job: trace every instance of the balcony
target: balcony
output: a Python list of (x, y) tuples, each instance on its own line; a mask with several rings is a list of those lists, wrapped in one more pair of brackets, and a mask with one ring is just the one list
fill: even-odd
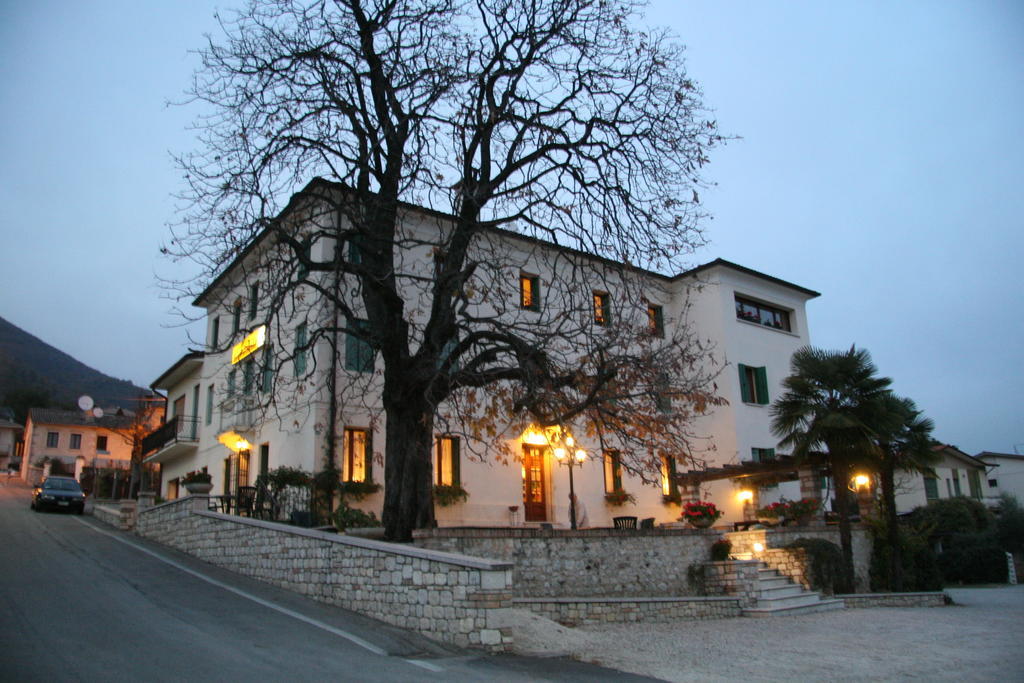
[(175, 459), (195, 452), (198, 448), (199, 432), (199, 423), (197, 417), (176, 416), (163, 425), (143, 438), (142, 449), (146, 462), (159, 463)]
[(220, 420), (218, 433), (223, 433), (229, 431), (240, 433), (249, 431), (255, 426), (257, 414), (257, 402), (252, 396), (236, 396), (223, 401), (220, 405)]

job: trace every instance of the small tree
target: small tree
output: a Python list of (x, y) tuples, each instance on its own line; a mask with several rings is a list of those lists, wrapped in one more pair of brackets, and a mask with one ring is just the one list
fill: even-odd
[(783, 381), (785, 392), (772, 405), (772, 430), (780, 439), (780, 448), (790, 448), (796, 458), (807, 458), (817, 449), (824, 446), (835, 484), (844, 575), (837, 588), (840, 592), (852, 592), (854, 572), (851, 529), (848, 513), (850, 495), (847, 487), (856, 464), (866, 462), (876, 449), (876, 429), (880, 403), (888, 394), (889, 378), (876, 377), (876, 369), (867, 351), (853, 347), (844, 352), (803, 347), (794, 353), (791, 360), (791, 375)]

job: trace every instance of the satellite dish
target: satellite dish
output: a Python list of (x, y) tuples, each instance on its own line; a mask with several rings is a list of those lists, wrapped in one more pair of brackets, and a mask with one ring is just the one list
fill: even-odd
[(90, 396), (86, 395), (82, 395), (78, 400), (77, 404), (79, 408), (83, 411), (88, 411), (92, 409), (94, 405), (94, 401)]
[(92, 412), (95, 418), (99, 418), (103, 417), (104, 413), (103, 409), (99, 407), (94, 407), (96, 408), (93, 408)]

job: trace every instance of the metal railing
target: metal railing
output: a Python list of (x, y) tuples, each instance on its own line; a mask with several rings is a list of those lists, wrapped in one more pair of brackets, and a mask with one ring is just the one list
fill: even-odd
[(199, 421), (197, 417), (175, 416), (163, 425), (144, 437), (142, 441), (142, 447), (143, 453), (150, 453), (161, 449), (170, 444), (181, 442), (197, 442), (199, 434)]

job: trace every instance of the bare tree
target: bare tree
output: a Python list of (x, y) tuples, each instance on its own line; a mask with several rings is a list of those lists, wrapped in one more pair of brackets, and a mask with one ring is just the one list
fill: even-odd
[[(431, 450), (436, 421), (488, 441), (523, 423), (572, 424), (605, 443), (635, 446), (631, 470), (650, 473), (660, 452), (680, 460), (692, 456), (692, 418), (713, 403), (714, 366), (680, 310), (653, 322), (677, 281), (654, 273), (679, 271), (687, 253), (701, 243), (699, 191), (708, 150), (723, 141), (683, 66), (681, 50), (665, 33), (636, 31), (638, 4), (627, 0), (276, 0), (257, 0), (223, 26), (223, 41), (208, 43), (191, 94), (210, 108), (199, 124), (203, 151), (179, 159), (189, 181), (189, 209), (165, 250), (201, 265), (197, 286), (205, 287), (232, 261), (273, 280), (267, 316), (279, 316), (277, 330), (290, 329), (310, 296), (323, 303), (302, 349), (330, 348), (332, 424), (337, 418), (339, 387), (351, 396), (381, 396), (378, 406), (386, 423), (384, 520), (387, 538), (406, 541), (414, 528), (432, 525)], [(358, 339), (379, 358), (377, 373), (360, 373), (340, 361), (342, 339)], [(283, 339), (274, 346), (280, 366), (295, 345)], [(333, 457), (335, 424), (326, 435), (327, 460)], [(611, 315), (595, 321), (599, 293)], [(525, 302), (519, 286), (540, 289)]]

